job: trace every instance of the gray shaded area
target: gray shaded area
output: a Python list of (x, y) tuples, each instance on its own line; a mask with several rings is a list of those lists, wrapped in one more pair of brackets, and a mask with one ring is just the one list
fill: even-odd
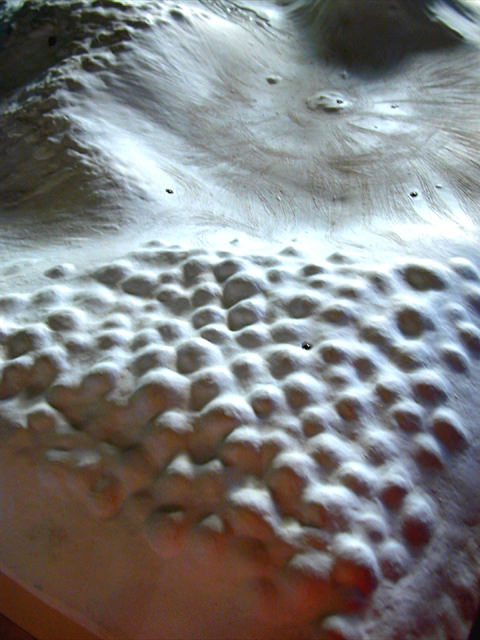
[(343, 64), (370, 71), (395, 65), (406, 55), (423, 50), (443, 48), (452, 46), (462, 39), (462, 35), (446, 21), (439, 20), (435, 8), (440, 5), (456, 13), (466, 21), (474, 19), (463, 3), (452, 0), (445, 2), (437, 2), (433, 0), (403, 0), (385, 3), (381, 0), (375, 0), (361, 3), (361, 8), (348, 1), (322, 0), (307, 1), (303, 0), (293, 0), (291, 9), (294, 16), (308, 27), (320, 53), (330, 59), (336, 60)]

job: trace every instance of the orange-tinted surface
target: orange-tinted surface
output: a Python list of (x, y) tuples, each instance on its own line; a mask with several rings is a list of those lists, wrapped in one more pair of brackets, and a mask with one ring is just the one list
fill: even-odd
[(0, 614), (0, 638), (3, 640), (35, 640), (34, 637), (29, 634), (16, 625), (7, 618)]
[[(3, 640), (36, 640), (33, 636), (29, 634), (0, 614), (0, 638)], [(478, 616), (469, 640), (477, 640), (480, 636), (480, 616)]]
[(0, 640), (100, 640), (100, 636), (88, 630), (83, 626), (71, 619), (67, 614), (63, 614), (59, 611), (38, 598), (0, 571)]
[[(0, 640), (36, 640), (36, 638), (19, 627), (0, 613)], [(480, 640), (480, 615), (478, 615), (468, 640)]]

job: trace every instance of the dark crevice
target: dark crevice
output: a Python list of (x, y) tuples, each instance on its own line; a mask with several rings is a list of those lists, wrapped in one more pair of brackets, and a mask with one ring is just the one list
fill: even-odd
[(480, 610), (477, 612), (477, 616), (474, 623), (469, 636), (468, 640), (479, 640), (480, 638)]

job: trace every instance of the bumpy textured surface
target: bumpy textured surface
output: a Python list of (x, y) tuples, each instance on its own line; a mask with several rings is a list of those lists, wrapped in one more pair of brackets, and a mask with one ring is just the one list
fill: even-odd
[[(173, 559), (193, 537), (202, 545), (215, 544), (218, 553), (242, 559), (245, 589), (254, 589), (267, 616), (276, 611), (279, 626), (295, 619), (305, 637), (360, 638), (362, 620), (367, 624), (379, 583), (394, 585), (414, 574), (431, 547), (445, 544), (443, 504), (435, 499), (439, 482), (471, 446), (473, 425), (465, 420), (457, 389), (468, 380), (480, 357), (480, 283), (478, 270), (466, 259), (456, 258), (444, 263), (414, 257), (377, 265), (339, 252), (312, 263), (291, 246), (272, 256), (249, 256), (162, 246), (156, 242), (89, 273), (72, 277), (67, 264), (49, 271), (52, 284), (28, 295), (5, 295), (0, 298), (2, 361), (0, 389), (2, 430), (22, 432), (19, 454), (28, 457), (45, 478), (84, 503), (95, 518), (111, 518), (123, 510), (132, 511), (149, 544), (161, 558)], [(441, 622), (447, 630), (452, 618), (468, 634), (469, 609), (464, 623), (454, 607), (463, 606), (465, 583), (479, 573), (474, 565), (463, 576), (449, 576)], [(349, 619), (355, 630), (348, 636)]]

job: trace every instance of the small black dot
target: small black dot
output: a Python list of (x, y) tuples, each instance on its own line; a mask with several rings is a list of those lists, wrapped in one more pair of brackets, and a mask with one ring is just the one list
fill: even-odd
[(57, 37), (54, 35), (50, 35), (48, 39), (48, 46), (51, 47), (55, 46), (57, 42)]
[(339, 104), (343, 104), (343, 100), (339, 98), (336, 100), (337, 104), (341, 105)]
[(166, 193), (171, 194), (175, 193), (174, 192), (173, 189), (169, 188), (167, 188), (166, 191)]
[(312, 348), (312, 344), (308, 342), (303, 342), (302, 344), (302, 348), (306, 350), (310, 350)]
[(412, 198), (416, 198), (418, 196), (418, 192), (416, 191), (412, 191), (411, 193), (410, 191), (410, 195)]

